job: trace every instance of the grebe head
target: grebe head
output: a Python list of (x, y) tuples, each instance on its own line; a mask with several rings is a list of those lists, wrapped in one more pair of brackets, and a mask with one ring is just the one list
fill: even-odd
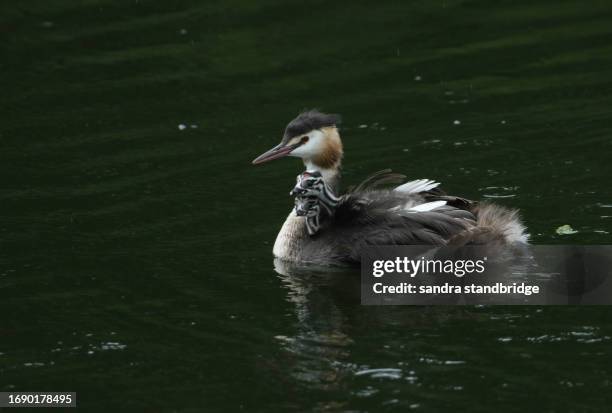
[(287, 125), (281, 143), (253, 160), (252, 164), (259, 164), (283, 157), (289, 156), (302, 158), (308, 170), (337, 170), (340, 166), (342, 155), (342, 145), (337, 127), (341, 121), (338, 115), (322, 113), (314, 110), (301, 113)]

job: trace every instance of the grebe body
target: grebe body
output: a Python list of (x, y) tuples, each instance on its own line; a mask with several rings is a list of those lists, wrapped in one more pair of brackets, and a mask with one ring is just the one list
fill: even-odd
[[(301, 263), (330, 264), (359, 263), (364, 248), (375, 245), (485, 245), (503, 248), (528, 242), (528, 234), (518, 215), (518, 211), (489, 203), (478, 203), (464, 198), (446, 195), (439, 187), (439, 183), (424, 178), (404, 183), (405, 177), (387, 170), (378, 172), (341, 196), (337, 196), (339, 190), (340, 170), (343, 153), (338, 127), (340, 117), (310, 110), (301, 114), (289, 123), (280, 144), (255, 159), (252, 163), (257, 164), (287, 156), (301, 157), (307, 170), (298, 176), (298, 182), (292, 193), (296, 198), (296, 206), (288, 215), (275, 241), (272, 253), (279, 259)], [(381, 188), (390, 184), (399, 185), (392, 189)]]

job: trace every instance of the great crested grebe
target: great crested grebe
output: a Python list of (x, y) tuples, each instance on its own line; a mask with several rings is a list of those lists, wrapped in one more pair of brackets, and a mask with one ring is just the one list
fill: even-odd
[(275, 241), (272, 253), (278, 258), (295, 262), (307, 262), (321, 264), (359, 263), (364, 248), (375, 245), (484, 245), (508, 246), (527, 243), (528, 235), (518, 216), (518, 211), (487, 203), (477, 203), (464, 198), (447, 195), (438, 188), (439, 183), (426, 179), (413, 180), (391, 189), (380, 189), (381, 184), (401, 184), (406, 178), (387, 169), (376, 173), (343, 195), (338, 195), (340, 172), (343, 149), (338, 130), (339, 116), (311, 110), (301, 113), (288, 124), (280, 144), (253, 160), (254, 165), (287, 156), (302, 158), (306, 171), (297, 176), (297, 184), (290, 194), (295, 196), (295, 206), (284, 223)]

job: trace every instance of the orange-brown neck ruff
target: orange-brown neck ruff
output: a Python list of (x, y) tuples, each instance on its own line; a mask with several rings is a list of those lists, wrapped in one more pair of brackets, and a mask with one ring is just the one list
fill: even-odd
[(323, 149), (310, 160), (313, 164), (323, 169), (339, 169), (343, 153), (343, 148), (337, 129), (334, 127), (326, 127), (321, 129), (326, 137)]

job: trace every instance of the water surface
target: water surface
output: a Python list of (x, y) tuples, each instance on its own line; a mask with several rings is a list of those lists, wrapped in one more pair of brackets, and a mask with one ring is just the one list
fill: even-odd
[[(611, 155), (612, 151), (612, 8), (608, 2), (492, 2), (478, 1), (335, 2), (227, 1), (35, 1), (0, 4), (1, 76), (0, 174), (3, 178), (0, 207), (0, 390), (77, 391), (79, 407), (94, 411), (440, 411), (451, 408), (474, 411), (598, 411), (609, 405), (612, 388), (612, 310), (604, 307), (383, 307), (361, 307), (354, 272), (292, 271), (274, 266), (270, 248), (292, 201), (287, 195), (301, 166), (297, 160), (283, 160), (256, 168), (249, 161), (279, 141), (285, 124), (301, 109), (315, 107), (342, 114), (345, 149), (344, 180), (350, 186), (376, 170), (390, 168), (414, 178), (437, 178), (448, 192), (520, 208), (536, 244), (609, 244), (612, 227)], [(578, 233), (559, 236), (554, 230), (568, 223)]]

